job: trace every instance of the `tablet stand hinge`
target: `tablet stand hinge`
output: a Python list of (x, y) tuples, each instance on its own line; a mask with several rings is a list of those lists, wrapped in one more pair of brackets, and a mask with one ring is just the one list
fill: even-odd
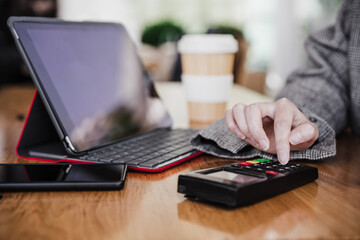
[(68, 148), (70, 148), (74, 153), (76, 150), (72, 144), (68, 136), (66, 136), (65, 139), (66, 144)]

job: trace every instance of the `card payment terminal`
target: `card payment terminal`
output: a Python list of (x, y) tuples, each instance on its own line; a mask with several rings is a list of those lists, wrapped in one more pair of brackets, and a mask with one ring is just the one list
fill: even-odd
[(317, 168), (299, 164), (292, 164), (282, 165), (277, 161), (265, 159), (255, 159), (257, 160), (244, 161), (228, 165), (206, 169), (180, 175), (178, 181), (178, 192), (183, 194), (190, 199), (223, 205), (230, 207), (248, 205), (282, 193), (311, 182), (318, 178), (318, 172)]

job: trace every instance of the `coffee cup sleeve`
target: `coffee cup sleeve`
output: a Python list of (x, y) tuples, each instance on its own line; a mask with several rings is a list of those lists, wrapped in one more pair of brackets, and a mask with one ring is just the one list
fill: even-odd
[(183, 75), (181, 76), (186, 95), (187, 101), (201, 103), (220, 103), (227, 102), (230, 94), (233, 83), (233, 75), (210, 76), (194, 75)]

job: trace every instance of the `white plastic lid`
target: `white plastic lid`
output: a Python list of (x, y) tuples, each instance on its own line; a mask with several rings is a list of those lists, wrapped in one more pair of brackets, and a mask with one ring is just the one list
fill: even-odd
[(230, 34), (188, 34), (183, 36), (180, 40), (178, 44), (178, 51), (181, 53), (209, 54), (232, 53), (237, 52), (238, 48), (238, 43), (236, 39)]

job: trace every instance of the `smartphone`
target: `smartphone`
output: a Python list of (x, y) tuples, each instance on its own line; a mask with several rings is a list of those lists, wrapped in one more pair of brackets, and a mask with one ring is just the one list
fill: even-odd
[(85, 190), (89, 191), (94, 190), (119, 190), (123, 188), (126, 176), (127, 168), (126, 164), (104, 163), (100, 164), (92, 163), (58, 163), (54, 164), (0, 164), (0, 192), (19, 191), (72, 191)]

